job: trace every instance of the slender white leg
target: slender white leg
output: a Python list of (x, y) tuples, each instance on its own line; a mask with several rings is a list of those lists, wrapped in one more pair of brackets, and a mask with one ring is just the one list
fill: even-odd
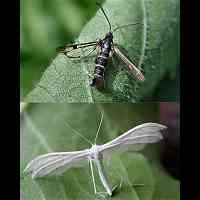
[(92, 180), (94, 188), (95, 195), (97, 193), (95, 180), (94, 175), (93, 167), (91, 159), (89, 159), (90, 168), (91, 170)]
[(100, 179), (106, 191), (109, 196), (112, 196), (112, 189), (110, 184), (109, 183), (105, 170), (103, 164), (102, 159), (96, 159), (94, 160), (97, 167)]
[(93, 160), (89, 159), (89, 163), (91, 171), (93, 185), (94, 187), (94, 192), (97, 196), (98, 195), (104, 199), (105, 199), (105, 198), (107, 194), (106, 192), (97, 192), (96, 183), (95, 182), (94, 173), (92, 161)]

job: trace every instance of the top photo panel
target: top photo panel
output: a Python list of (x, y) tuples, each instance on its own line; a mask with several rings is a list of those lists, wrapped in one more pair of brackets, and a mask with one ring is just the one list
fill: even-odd
[(92, 103), (107, 103), (122, 102), (126, 103), (143, 102), (179, 101), (180, 89), (179, 79), (180, 71), (180, 0), (169, 1), (163, 0), (107, 0), (103, 1), (79, 0), (49, 0), (48, 2), (39, 0), (21, 0), (20, 9), (20, 100), (24, 102), (44, 102)]

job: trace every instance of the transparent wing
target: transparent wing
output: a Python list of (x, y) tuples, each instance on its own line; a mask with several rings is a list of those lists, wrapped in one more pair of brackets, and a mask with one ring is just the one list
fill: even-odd
[(66, 55), (67, 57), (72, 58), (77, 58), (86, 57), (92, 54), (96, 48), (97, 46), (97, 42), (95, 41), (96, 42), (91, 42), (76, 44), (71, 44), (65, 45), (61, 47), (58, 47), (57, 50), (59, 53), (62, 53)]
[(113, 45), (114, 52), (126, 65), (128, 70), (140, 81), (144, 81), (145, 79), (145, 78), (141, 71), (126, 57), (120, 50), (116, 44)]
[(138, 151), (144, 148), (147, 143), (153, 143), (157, 142), (163, 138), (162, 133), (161, 135), (161, 130), (166, 129), (167, 127), (163, 125), (156, 123), (145, 123), (140, 125), (139, 125), (131, 129), (115, 139), (103, 145), (102, 145), (100, 150), (105, 156), (110, 154), (114, 152), (122, 152), (126, 151), (130, 149), (136, 151)]
[(82, 166), (83, 162), (85, 165), (87, 162), (88, 150), (84, 150), (82, 151), (66, 152), (50, 153), (39, 156), (29, 162), (24, 171), (26, 174), (30, 174), (32, 178), (42, 177), (47, 175), (49, 174), (53, 175), (62, 173), (68, 169), (72, 167), (75, 167)]

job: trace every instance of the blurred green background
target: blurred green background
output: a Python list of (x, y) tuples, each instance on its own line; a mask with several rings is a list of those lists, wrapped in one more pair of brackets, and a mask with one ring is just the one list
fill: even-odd
[[(40, 79), (47, 66), (56, 55), (55, 49), (63, 44), (72, 42), (76, 38), (77, 38), (82, 28), (95, 13), (98, 8), (96, 6), (95, 1), (91, 0), (50, 0), (46, 1), (42, 0), (21, 0), (20, 3), (20, 90), (20, 94), (21, 98), (27, 95)], [(145, 100), (161, 100), (166, 98), (166, 96), (172, 100), (179, 100), (179, 75), (175, 78), (174, 75), (167, 74), (160, 82), (153, 95)], [(176, 74), (180, 74), (178, 69)], [(102, 0), (97, 2), (103, 2)]]

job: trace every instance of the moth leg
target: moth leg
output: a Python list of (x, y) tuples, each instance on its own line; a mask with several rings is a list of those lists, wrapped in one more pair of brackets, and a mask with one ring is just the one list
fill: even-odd
[(93, 160), (89, 159), (89, 163), (91, 171), (92, 179), (93, 184), (94, 188), (94, 193), (96, 194), (97, 193), (96, 184), (95, 182), (94, 173), (92, 161)]
[(134, 180), (132, 185), (134, 187), (146, 186), (145, 185), (144, 183), (134, 183), (135, 182)]
[(133, 183), (132, 186), (135, 187), (145, 186), (145, 184), (141, 183)]
[(121, 176), (119, 187), (120, 188), (121, 188), (124, 181), (123, 177)]
[(112, 48), (109, 55), (110, 58), (113, 58), (114, 53), (114, 49)]
[(106, 199), (107, 194), (108, 196), (107, 192), (97, 192), (96, 184), (94, 176), (94, 173), (92, 161), (93, 160), (89, 159), (89, 163), (91, 171), (93, 185), (94, 187), (94, 192), (97, 196), (98, 195), (104, 199)]
[(90, 77), (88, 78), (93, 78), (93, 75), (87, 70), (86, 69), (86, 74)]
[(119, 189), (122, 187), (123, 181), (124, 181), (122, 176), (121, 175), (120, 182), (120, 183), (116, 185), (112, 188), (112, 195)]

